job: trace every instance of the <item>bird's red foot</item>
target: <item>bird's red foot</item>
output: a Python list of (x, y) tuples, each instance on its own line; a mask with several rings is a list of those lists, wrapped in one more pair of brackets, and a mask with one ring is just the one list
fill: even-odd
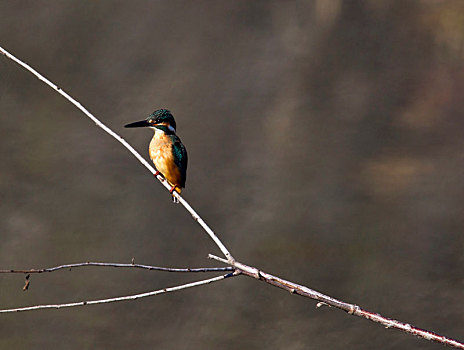
[(155, 177), (159, 176), (158, 175), (162, 177), (163, 181), (165, 179), (164, 175), (157, 170), (154, 174)]
[(174, 186), (169, 190), (170, 194), (172, 194), (174, 192), (177, 186)]

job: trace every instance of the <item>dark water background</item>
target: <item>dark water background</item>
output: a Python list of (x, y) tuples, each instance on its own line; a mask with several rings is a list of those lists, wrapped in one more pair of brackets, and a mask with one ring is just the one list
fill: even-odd
[[(123, 129), (123, 124), (142, 119), (156, 108), (170, 108), (177, 120), (178, 132), (190, 154), (185, 197), (217, 232), (234, 255), (242, 261), (349, 302), (464, 341), (464, 214), (464, 1), (320, 1), (0, 1), (0, 44), (32, 65), (72, 95), (146, 156), (150, 131)], [(0, 57), (0, 268), (37, 268), (82, 261), (135, 262), (165, 266), (215, 266), (205, 256), (219, 251), (181, 207), (172, 204), (168, 194), (126, 150), (97, 127), (67, 101), (7, 59)], [(437, 349), (442, 347), (328, 308), (316, 309), (314, 302), (246, 278), (237, 278), (208, 286), (137, 301), (88, 307), (2, 315), (0, 319), (0, 349), (218, 349)], [(32, 276), (30, 289), (23, 293), (24, 275), (0, 275), (0, 308), (95, 299), (143, 292), (207, 277), (143, 271), (87, 268)]]

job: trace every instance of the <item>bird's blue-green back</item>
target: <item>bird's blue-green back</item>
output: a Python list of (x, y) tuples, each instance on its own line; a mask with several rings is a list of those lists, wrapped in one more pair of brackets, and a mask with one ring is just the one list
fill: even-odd
[(175, 135), (170, 135), (172, 142), (172, 150), (174, 158), (174, 161), (176, 165), (179, 169), (181, 173), (181, 187), (185, 187), (186, 177), (186, 172), (188, 160), (187, 152), (179, 137)]

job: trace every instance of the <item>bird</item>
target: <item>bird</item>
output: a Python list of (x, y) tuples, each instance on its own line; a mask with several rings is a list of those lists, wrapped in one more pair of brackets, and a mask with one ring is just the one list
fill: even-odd
[[(149, 145), (149, 155), (156, 168), (155, 177), (159, 175), (163, 176), (168, 182), (172, 186), (170, 190), (171, 195), (175, 191), (180, 194), (182, 188), (185, 188), (188, 160), (187, 151), (180, 139), (176, 134), (176, 122), (171, 112), (166, 109), (158, 109), (149, 115), (146, 119), (125, 125), (125, 128), (148, 127), (154, 130), (154, 134)], [(173, 202), (178, 203), (177, 197), (173, 196)]]

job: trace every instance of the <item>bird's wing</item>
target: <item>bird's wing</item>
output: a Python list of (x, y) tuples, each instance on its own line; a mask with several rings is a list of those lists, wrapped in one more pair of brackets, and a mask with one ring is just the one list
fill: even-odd
[(186, 178), (186, 174), (188, 159), (187, 152), (185, 147), (182, 143), (179, 137), (175, 135), (172, 135), (173, 140), (173, 144), (172, 151), (173, 149), (174, 160), (178, 168), (180, 169), (181, 173), (181, 187), (184, 188), (185, 186)]

